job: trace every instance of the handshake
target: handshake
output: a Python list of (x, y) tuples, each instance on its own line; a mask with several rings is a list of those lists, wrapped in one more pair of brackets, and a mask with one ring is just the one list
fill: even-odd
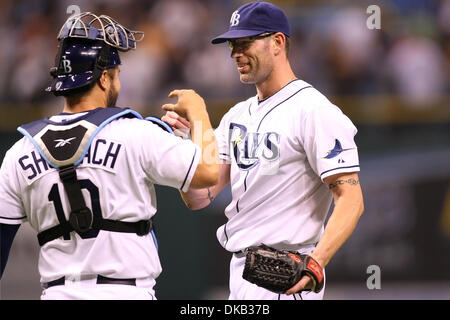
[(206, 118), (209, 123), (209, 118), (206, 109), (205, 103), (202, 97), (193, 90), (174, 90), (169, 94), (169, 98), (178, 98), (178, 102), (174, 104), (165, 104), (161, 107), (167, 113), (160, 119), (170, 125), (174, 131), (175, 135), (188, 140), (191, 136), (191, 122), (201, 121), (197, 124), (199, 125)]

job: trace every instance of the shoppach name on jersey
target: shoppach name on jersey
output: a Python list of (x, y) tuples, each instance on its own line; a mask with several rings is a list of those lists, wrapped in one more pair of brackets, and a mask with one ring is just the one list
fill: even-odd
[[(122, 144), (114, 141), (102, 139), (98, 139), (93, 141), (88, 150), (80, 165), (88, 165), (94, 167), (98, 167), (110, 171), (115, 172), (114, 169), (118, 158), (122, 149)], [(24, 155), (18, 159), (19, 164), (23, 171), (23, 175), (27, 178), (30, 183), (39, 178), (46, 173), (52, 168), (44, 159), (35, 148), (34, 150)]]
[(243, 124), (230, 123), (229, 132), (229, 146), (238, 167), (242, 170), (249, 170), (259, 165), (262, 171), (262, 173), (267, 175), (276, 174), (279, 166), (280, 152), (280, 135), (275, 132), (249, 132)]

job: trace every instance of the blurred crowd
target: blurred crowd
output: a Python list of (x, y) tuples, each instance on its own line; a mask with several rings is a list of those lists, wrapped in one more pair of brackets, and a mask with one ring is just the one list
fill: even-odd
[[(254, 93), (253, 87), (240, 84), (237, 72), (226, 45), (210, 45), (211, 38), (227, 29), (231, 13), (246, 1), (220, 0), (65, 0), (61, 1), (43, 0), (1, 0), (0, 5), (0, 106), (34, 103), (54, 103), (54, 96), (44, 91), (50, 81), (49, 68), (53, 66), (57, 48), (56, 36), (63, 23), (71, 14), (71, 5), (76, 5), (83, 11), (109, 15), (131, 29), (145, 31), (145, 37), (135, 51), (122, 54), (121, 80), (122, 88), (119, 105), (143, 108), (166, 97), (174, 88), (193, 88), (205, 97), (215, 99), (240, 99)], [(427, 106), (450, 92), (450, 0), (435, 1), (419, 0), (353, 1), (271, 1), (283, 8), (287, 14), (292, 28), (290, 57), (293, 68), (298, 76), (328, 95), (344, 95), (397, 94), (412, 106)], [(381, 28), (371, 30), (366, 26), (370, 13), (365, 12), (370, 4), (377, 4), (381, 10)]]

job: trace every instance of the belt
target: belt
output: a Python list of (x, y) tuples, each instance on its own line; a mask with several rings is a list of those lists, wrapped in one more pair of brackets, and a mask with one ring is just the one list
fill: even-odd
[[(295, 251), (300, 253), (307, 254), (308, 254), (316, 247), (317, 243), (313, 243), (315, 244), (306, 245), (302, 246), (297, 249), (291, 249), (293, 250), (287, 249), (279, 249), (282, 250)], [(247, 252), (247, 248), (245, 249), (234, 252), (232, 252), (236, 257), (237, 258), (241, 258), (246, 256)]]
[[(124, 279), (120, 279), (110, 278), (99, 275), (97, 275), (96, 284), (110, 284), (123, 285), (127, 285), (136, 286), (136, 279), (134, 278)], [(46, 289), (55, 286), (61, 285), (65, 285), (65, 283), (66, 278), (62, 277), (55, 280), (49, 282), (43, 283), (42, 284), (43, 289)]]

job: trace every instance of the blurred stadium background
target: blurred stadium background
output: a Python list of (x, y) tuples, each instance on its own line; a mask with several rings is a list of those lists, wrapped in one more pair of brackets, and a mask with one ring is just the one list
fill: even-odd
[[(365, 197), (365, 211), (355, 232), (327, 267), (327, 290), (324, 299), (450, 299), (450, 0), (292, 1), (272, 1), (286, 10), (293, 29), (290, 58), (297, 75), (323, 92), (351, 118), (359, 130), (356, 140), (359, 147), (361, 166), (360, 178)], [(160, 106), (168, 101), (167, 94), (174, 88), (193, 88), (205, 97), (214, 127), (231, 105), (255, 93), (253, 86), (242, 86), (226, 46), (211, 46), (209, 40), (227, 28), (231, 12), (247, 1), (225, 0), (166, 0), (162, 1), (138, 0), (64, 0), (1, 0), (0, 8), (0, 162), (7, 150), (21, 136), (14, 130), (20, 124), (59, 112), (64, 104), (62, 99), (43, 92), (50, 80), (49, 69), (53, 64), (57, 45), (56, 34), (68, 15), (67, 8), (75, 4), (82, 10), (110, 15), (125, 25), (145, 32), (145, 38), (136, 51), (122, 55), (120, 106), (130, 106), (147, 116), (162, 116)], [(225, 222), (223, 210), (230, 198), (229, 190), (223, 192), (212, 206), (193, 213), (185, 208), (176, 190), (159, 187), (156, 225), (163, 271), (156, 286), (158, 299), (226, 299), (229, 255), (219, 245), (215, 237), (216, 228)], [(38, 246), (34, 233), (28, 224), (24, 224), (17, 235), (0, 288), (1, 299), (39, 299)], [(368, 5), (377, 4), (381, 10), (381, 29), (369, 30), (366, 26)], [(369, 265), (378, 265), (381, 271), (381, 289), (368, 290), (366, 283)]]

